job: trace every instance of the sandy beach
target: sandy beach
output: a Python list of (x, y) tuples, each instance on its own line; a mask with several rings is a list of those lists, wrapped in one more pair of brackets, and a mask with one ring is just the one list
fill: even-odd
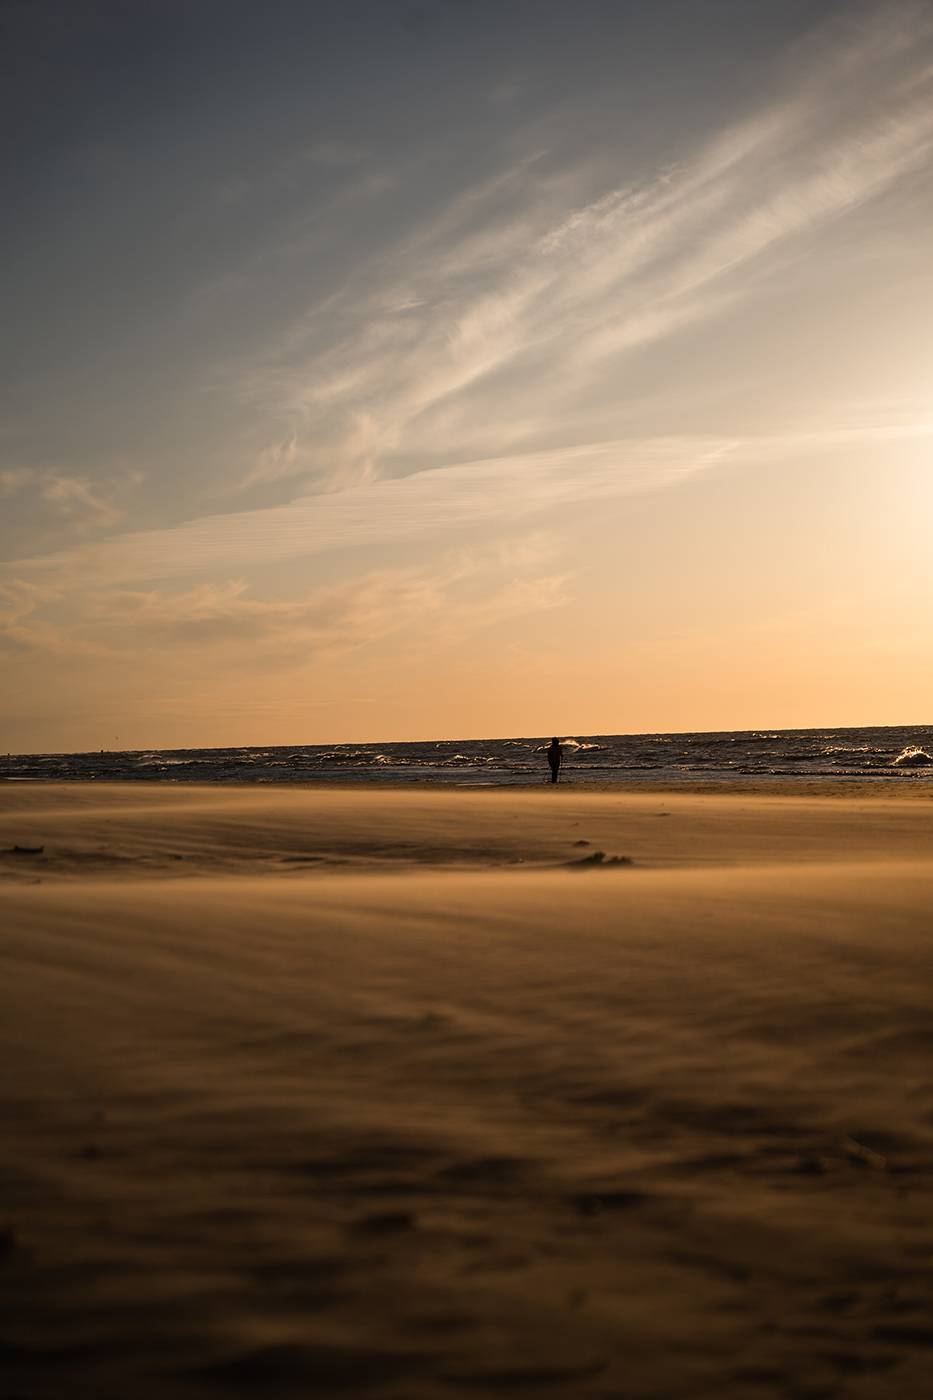
[(933, 802), (922, 787), (793, 791), (424, 791), (10, 784), (0, 785), (0, 1174), (0, 1392), (5, 1397), (375, 1396), (393, 1400), (477, 1396), (850, 1400), (927, 1395), (933, 1357), (933, 1021)]

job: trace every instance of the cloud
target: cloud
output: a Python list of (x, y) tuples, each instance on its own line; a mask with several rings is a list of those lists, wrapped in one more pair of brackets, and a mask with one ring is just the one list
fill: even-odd
[[(337, 585), (322, 587), (288, 598), (264, 598), (252, 593), (244, 580), (213, 582), (177, 591), (155, 588), (94, 590), (78, 596), (20, 579), (0, 585), (0, 640), (19, 650), (60, 652), (66, 648), (112, 658), (125, 654), (129, 641), (151, 656), (154, 650), (205, 649), (242, 659), (245, 647), (253, 663), (262, 655), (297, 664), (313, 656), (341, 654), (413, 631), (425, 646), (463, 637), (515, 617), (558, 607), (566, 603), (565, 575), (539, 572), (553, 554), (553, 545), (541, 535), (505, 541), (486, 548), (451, 552), (432, 567), (377, 570)], [(43, 611), (66, 617), (66, 625), (50, 623)]]
[(100, 647), (85, 638), (76, 636), (69, 627), (42, 615), (45, 609), (61, 604), (61, 591), (48, 585), (39, 585), (28, 580), (12, 578), (0, 583), (0, 651), (16, 654), (46, 652), (68, 657), (96, 657), (102, 654)]
[(14, 627), (36, 611), (50, 595), (50, 591), (26, 580), (14, 579), (4, 583), (0, 582), (0, 628)]
[(302, 455), (299, 451), (297, 438), (293, 432), (289, 437), (271, 445), (260, 452), (253, 467), (240, 484), (245, 489), (260, 483), (274, 481), (294, 475), (299, 469)]
[(33, 474), (29, 469), (21, 468), (0, 469), (0, 496), (12, 496), (30, 485), (33, 479)]
[(543, 452), (468, 462), (324, 495), (307, 495), (285, 506), (202, 518), (169, 529), (135, 532), (70, 550), (0, 566), (0, 576), (79, 580), (88, 585), (180, 578), (202, 571), (224, 571), (355, 546), (417, 541), (429, 544), (446, 543), (451, 533), (481, 526), (503, 534), (543, 512), (560, 510), (573, 504), (657, 491), (675, 485), (723, 458), (735, 445), (734, 439), (668, 439), (593, 443)]
[(416, 616), (427, 618), (441, 606), (444, 581), (415, 570), (380, 573), (336, 587), (316, 590), (291, 600), (264, 599), (251, 595), (244, 580), (232, 580), (172, 594), (161, 590), (107, 592), (92, 599), (86, 615), (95, 627), (131, 632), (136, 639), (200, 647), (233, 644), (284, 646), (318, 652), (349, 649), (378, 636), (390, 635)]
[(84, 478), (52, 473), (42, 484), (40, 490), (43, 499), (55, 508), (66, 521), (80, 530), (110, 526), (118, 522), (125, 513), (113, 503), (99, 486)]
[(240, 386), (289, 423), (290, 454), (270, 453), (246, 478), (247, 484), (310, 473), (323, 489), (346, 488), (424, 467), (536, 449), (574, 434), (579, 442), (595, 397), (623, 436), (626, 404), (616, 389), (619, 361), (643, 347), (714, 318), (751, 295), (805, 239), (827, 236), (836, 223), (906, 181), (933, 153), (933, 26), (921, 10), (890, 8), (874, 20), (829, 29), (807, 55), (795, 54), (795, 71), (775, 98), (700, 146), (690, 157), (640, 183), (622, 182), (569, 209), (566, 201), (587, 177), (586, 170), (556, 174), (539, 151), (458, 197), (436, 219), (393, 248), (334, 294), (326, 313), (302, 318), (263, 359), (244, 370)]
[(746, 470), (830, 454), (843, 446), (925, 439), (933, 436), (933, 422), (874, 417), (863, 403), (848, 421), (816, 431), (740, 437), (675, 437), (601, 442), (536, 453), (468, 462), (323, 495), (306, 495), (284, 506), (195, 519), (171, 528), (129, 533), (54, 553), (0, 564), (0, 582), (26, 580), (40, 585), (76, 589), (178, 579), (303, 558), (351, 547), (394, 544), (447, 545), (460, 533), (481, 530), (499, 535), (536, 524), (553, 531), (569, 508), (671, 490), (713, 469)]
[[(610, 185), (576, 198), (592, 172), (555, 170), (539, 148), (453, 199), (445, 209), (315, 306), (303, 309), (266, 354), (242, 369), (236, 385), (249, 404), (280, 417), (280, 426), (237, 485), (302, 491), (287, 505), (206, 515), (166, 529), (130, 532), (0, 567), (0, 575), (95, 586), (143, 586), (213, 571), (226, 578), (252, 566), (358, 545), (419, 542), (433, 546), (456, 531), (519, 529), (548, 511), (550, 526), (569, 507), (671, 488), (723, 464), (746, 465), (832, 447), (852, 424), (807, 435), (786, 430), (769, 436), (632, 434), (622, 364), (639, 348), (706, 321), (752, 293), (789, 255), (910, 176), (933, 152), (933, 26), (920, 10), (886, 10), (877, 21), (832, 30), (795, 65), (778, 94), (651, 179)], [(46, 479), (47, 504), (80, 530), (114, 522), (113, 492), (79, 477)], [(924, 424), (888, 421), (857, 432), (924, 434)], [(16, 469), (5, 487), (20, 490)]]
[(124, 516), (124, 509), (116, 503), (115, 496), (128, 484), (137, 484), (139, 474), (130, 474), (125, 481), (118, 483), (94, 482), (84, 476), (76, 476), (52, 468), (0, 468), (0, 497), (20, 497), (33, 506), (45, 506), (47, 516), (79, 533), (110, 527), (118, 523)]

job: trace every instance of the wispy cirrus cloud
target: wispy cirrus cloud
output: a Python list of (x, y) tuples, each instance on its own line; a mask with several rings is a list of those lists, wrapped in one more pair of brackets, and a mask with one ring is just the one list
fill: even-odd
[(851, 407), (838, 425), (819, 430), (755, 436), (633, 439), (586, 444), (544, 452), (485, 459), (416, 473), (402, 479), (377, 481), (339, 492), (303, 496), (283, 506), (194, 519), (167, 529), (131, 532), (68, 549), (0, 564), (0, 583), (26, 581), (37, 586), (103, 588), (230, 572), (357, 547), (413, 544), (435, 547), (481, 530), (499, 535), (521, 528), (554, 528), (568, 508), (671, 490), (713, 469), (738, 470), (815, 460), (846, 447), (925, 440), (933, 435), (933, 418), (912, 416), (914, 404)]
[(339, 655), (413, 631), (424, 640), (428, 629), (432, 646), (446, 638), (459, 640), (512, 618), (563, 606), (566, 601), (566, 574), (541, 570), (553, 561), (553, 546), (541, 535), (531, 535), (487, 547), (451, 552), (432, 566), (373, 570), (339, 584), (304, 591), (294, 597), (260, 597), (242, 578), (207, 582), (185, 589), (97, 589), (74, 595), (59, 587), (18, 579), (0, 584), (0, 646), (17, 651), (82, 654), (104, 658), (125, 654), (128, 641), (146, 644), (147, 655), (209, 649), (216, 658), (226, 654), (239, 666), (246, 647), (253, 662), (260, 656), (295, 665), (314, 657)]
[(720, 315), (750, 296), (804, 241), (819, 237), (923, 168), (933, 155), (933, 28), (927, 11), (907, 6), (827, 34), (770, 100), (655, 177), (619, 185), (568, 208), (588, 172), (556, 172), (534, 154), (457, 198), (434, 221), (380, 258), (333, 298), (326, 314), (300, 320), (264, 358), (244, 369), (240, 387), (288, 423), (288, 452), (270, 447), (246, 478), (247, 485), (301, 475), (330, 490), (480, 456), (499, 456), (590, 436), (585, 426), (597, 403), (602, 423), (624, 432), (627, 405), (615, 388), (621, 363), (635, 351)]
[(78, 635), (61, 618), (62, 591), (58, 587), (48, 584), (40, 585), (26, 579), (11, 578), (0, 581), (0, 652), (9, 656), (33, 653), (44, 653), (68, 659), (89, 658), (99, 659), (106, 654), (106, 649), (87, 637)]
[[(365, 544), (442, 543), (451, 532), (480, 527), (511, 530), (541, 512), (670, 488), (715, 466), (751, 464), (839, 443), (839, 434), (918, 434), (923, 423), (887, 421), (798, 433), (786, 425), (774, 434), (641, 435), (629, 432), (619, 367), (638, 350), (708, 320), (750, 295), (799, 247), (908, 179), (933, 154), (933, 23), (918, 7), (829, 33), (767, 101), (652, 177), (579, 194), (594, 172), (556, 169), (538, 149), (456, 196), (436, 217), (361, 269), (356, 279), (297, 316), (265, 353), (240, 370), (234, 386), (283, 425), (237, 482), (240, 490), (292, 479), (297, 495), (288, 505), (202, 516), (169, 528), (133, 531), (0, 567), (0, 577), (120, 589), (214, 572), (224, 578), (251, 566)], [(48, 510), (79, 534), (118, 524), (121, 508), (107, 486), (75, 473), (0, 473), (0, 492), (38, 492)], [(190, 593), (190, 621), (203, 629), (273, 625), (276, 614), (248, 596)], [(358, 153), (342, 148), (324, 154), (351, 165)], [(594, 442), (593, 422), (617, 431)]]
[(123, 484), (93, 482), (90, 478), (52, 469), (21, 467), (0, 468), (0, 496), (9, 500), (16, 498), (44, 507), (47, 518), (71, 528), (78, 533), (114, 526), (124, 517), (124, 510), (117, 500)]
[(720, 461), (737, 446), (734, 439), (670, 439), (592, 443), (537, 453), (485, 459), (417, 473), (403, 479), (376, 481), (338, 492), (302, 497), (285, 506), (206, 517), (166, 529), (128, 533), (102, 542), (0, 566), (0, 578), (22, 576), (37, 580), (67, 578), (92, 586), (179, 578), (205, 571), (235, 569), (356, 546), (406, 543), (441, 544), (460, 531), (493, 525), (498, 534), (512, 530), (545, 511), (558, 511), (574, 503), (642, 494), (672, 486)]

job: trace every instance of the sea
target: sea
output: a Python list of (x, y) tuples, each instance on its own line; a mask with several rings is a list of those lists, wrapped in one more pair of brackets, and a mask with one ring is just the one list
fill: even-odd
[[(74, 781), (148, 780), (207, 783), (440, 785), (465, 787), (518, 786), (547, 781), (546, 737), (393, 743), (359, 743), (9, 755), (0, 761), (0, 779)], [(777, 783), (787, 779), (933, 781), (933, 726), (655, 734), (564, 736), (561, 782), (577, 785), (645, 782), (717, 782), (752, 778)]]

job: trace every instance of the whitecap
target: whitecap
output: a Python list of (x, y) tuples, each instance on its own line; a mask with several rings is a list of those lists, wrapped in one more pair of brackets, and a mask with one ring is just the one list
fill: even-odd
[(933, 766), (933, 756), (920, 747), (914, 746), (904, 749), (893, 761), (893, 766), (912, 767), (920, 767)]

